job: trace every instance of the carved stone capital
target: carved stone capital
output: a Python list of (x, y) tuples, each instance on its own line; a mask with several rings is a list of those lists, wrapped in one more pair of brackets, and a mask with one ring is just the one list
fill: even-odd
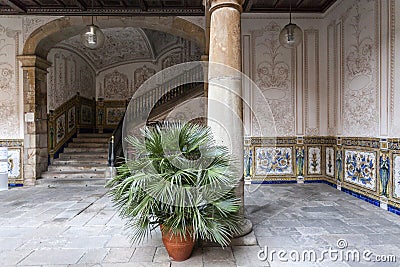
[(228, 7), (236, 9), (241, 13), (243, 12), (242, 6), (244, 2), (244, 0), (209, 0), (210, 8), (210, 13), (220, 8)]
[(47, 67), (48, 69), (51, 65), (52, 64), (48, 61), (47, 60), (35, 55), (21, 55), (16, 58), (22, 63), (22, 67), (23, 69), (32, 68), (37, 68), (44, 71), (47, 71)]

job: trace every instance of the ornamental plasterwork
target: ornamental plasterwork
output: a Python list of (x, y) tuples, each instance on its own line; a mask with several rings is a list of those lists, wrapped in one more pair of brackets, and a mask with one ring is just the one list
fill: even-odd
[(362, 4), (356, 0), (356, 4), (348, 11), (344, 27), (350, 31), (345, 37), (344, 96), (344, 119), (343, 124), (344, 133), (349, 136), (376, 136), (378, 127), (378, 105), (377, 100), (378, 80), (377, 51), (378, 45), (375, 30), (377, 18), (376, 9), (376, 2), (370, 1)]
[(56, 17), (42, 17), (34, 16), (30, 16), (28, 17), (23, 17), (22, 20), (22, 32), (23, 42), (24, 44), (30, 34), (40, 27), (51, 21), (62, 17), (60, 17), (54, 16)]
[(165, 49), (171, 46), (178, 44), (180, 40), (180, 38), (178, 37), (164, 32), (147, 29), (143, 29), (149, 41), (152, 45), (154, 49), (155, 55), (156, 57), (162, 53)]
[(97, 70), (99, 70), (108, 66), (119, 63), (122, 61), (147, 60), (153, 59), (153, 53), (149, 42), (145, 34), (139, 29), (128, 27), (126, 28), (117, 28), (103, 29), (106, 39), (104, 46), (96, 50), (92, 50), (83, 46), (79, 36), (75, 36), (60, 43), (60, 46), (65, 46), (72, 47), (77, 50), (89, 60)]
[[(139, 68), (136, 69), (134, 73), (134, 91), (135, 91), (149, 78), (157, 72), (155, 70), (144, 65), (143, 67)], [(133, 91), (132, 94), (134, 93)]]
[(48, 95), (48, 106), (49, 110), (53, 110), (58, 107), (80, 92), (81, 96), (88, 98), (91, 98), (95, 96), (94, 80), (94, 71), (90, 68), (88, 64), (76, 55), (65, 50), (59, 49), (55, 49), (50, 52), (48, 60), (54, 64), (49, 68), (47, 93)]
[(180, 63), (182, 62), (182, 53), (180, 52), (175, 52), (168, 55), (168, 56), (163, 59), (162, 60), (162, 68), (164, 69)]
[(0, 25), (0, 119), (0, 139), (16, 138), (19, 134), (19, 121), (18, 98), (14, 97), (18, 94), (16, 87), (16, 83), (18, 82), (18, 69), (16, 66), (16, 60), (15, 56), (19, 53), (18, 49), (19, 31)]
[[(289, 136), (294, 134), (294, 113), (293, 80), (292, 73), (293, 71), (292, 52), (280, 45), (278, 38), (281, 27), (273, 21), (263, 28), (258, 30), (252, 31), (253, 56), (253, 79), (262, 92), (269, 105), (273, 118), (265, 127), (276, 127), (276, 134), (280, 136)], [(256, 104), (254, 108), (258, 108)]]
[(129, 97), (129, 82), (128, 78), (125, 74), (121, 73), (116, 70), (115, 70), (111, 73), (109, 73), (105, 75), (104, 82), (104, 95), (106, 99), (125, 99)]
[(80, 91), (82, 96), (87, 98), (91, 98), (95, 96), (95, 84), (94, 86), (95, 75), (94, 71), (88, 66), (84, 65), (80, 67), (80, 72), (79, 70), (80, 76)]

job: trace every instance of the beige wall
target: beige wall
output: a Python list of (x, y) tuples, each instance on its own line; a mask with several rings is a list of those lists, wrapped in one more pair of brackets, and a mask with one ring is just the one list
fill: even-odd
[[(260, 14), (242, 15), (243, 70), (253, 79), (262, 92), (273, 113), (278, 136), (305, 136), (328, 135), (335, 136), (398, 137), (400, 133), (400, 120), (396, 120), (396, 113), (400, 112), (400, 94), (393, 89), (398, 87), (399, 68), (395, 67), (400, 64), (399, 58), (395, 56), (396, 47), (400, 47), (399, 41), (394, 36), (398, 31), (400, 18), (395, 18), (395, 13), (399, 14), (400, 5), (395, 6), (395, 0), (343, 0), (338, 2), (323, 15), (317, 14), (295, 14), (293, 21), (303, 29), (304, 35), (303, 43), (295, 51), (281, 47), (277, 40), (280, 28), (288, 22), (287, 14), (279, 15)], [(251, 136), (258, 136), (260, 132), (247, 115), (246, 127), (251, 130)], [(254, 111), (268, 114), (264, 106), (259, 103), (251, 105)], [(244, 90), (246, 95), (251, 95), (252, 89), (247, 86)], [(270, 127), (272, 121), (264, 122), (263, 127)], [(258, 99), (251, 99), (253, 103), (261, 101)]]
[(47, 60), (52, 63), (52, 66), (48, 69), (47, 82), (48, 110), (54, 110), (73, 97), (79, 92), (81, 96), (91, 99), (95, 96), (95, 70), (81, 57), (77, 53), (60, 48), (54, 48), (50, 50)]

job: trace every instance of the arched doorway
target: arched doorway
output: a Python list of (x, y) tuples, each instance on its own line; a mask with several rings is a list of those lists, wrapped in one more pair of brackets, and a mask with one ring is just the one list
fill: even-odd
[[(26, 41), (23, 49), (23, 53), (19, 58), (22, 64), (23, 72), (24, 108), (24, 113), (29, 115), (25, 121), (24, 140), (24, 185), (34, 185), (37, 178), (47, 169), (48, 163), (48, 146), (47, 137), (48, 133), (47, 116), (47, 68), (51, 65), (46, 59), (51, 48), (58, 43), (69, 38), (79, 34), (90, 21), (88, 17), (64, 17), (50, 22), (33, 32)], [(193, 41), (204, 51), (205, 47), (205, 37), (204, 30), (200, 27), (186, 20), (176, 17), (128, 17), (97, 17), (96, 24), (102, 28), (135, 27), (161, 31)]]

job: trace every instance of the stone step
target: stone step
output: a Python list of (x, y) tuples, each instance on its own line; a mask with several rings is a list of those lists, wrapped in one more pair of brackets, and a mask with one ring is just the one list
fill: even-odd
[(81, 138), (77, 137), (79, 138), (73, 138), (73, 142), (76, 143), (107, 143), (109, 142), (109, 138)]
[(51, 166), (69, 165), (74, 166), (83, 166), (81, 165), (90, 166), (95, 166), (102, 165), (106, 166), (108, 164), (108, 160), (104, 158), (99, 158), (93, 159), (89, 158), (71, 159), (61, 159), (57, 158), (59, 159), (54, 159), (54, 160)]
[(78, 147), (82, 147), (90, 149), (93, 148), (107, 148), (108, 150), (108, 143), (69, 143), (68, 146), (69, 148)]
[(76, 135), (79, 137), (77, 138), (110, 138), (112, 134), (110, 133), (101, 133), (103, 134), (95, 133), (80, 133)]
[(102, 165), (94, 166), (83, 165), (82, 162), (80, 166), (76, 165), (51, 165), (48, 167), (48, 171), (51, 172), (69, 172), (74, 171), (97, 172), (105, 172), (106, 170), (106, 166)]
[(48, 171), (43, 173), (42, 172), (41, 178), (55, 178), (62, 179), (81, 178), (101, 178), (105, 179), (105, 172), (103, 171), (64, 171), (60, 172), (56, 171)]
[(106, 183), (106, 179), (104, 178), (65, 178), (61, 179), (57, 178), (41, 178), (35, 181), (37, 186), (50, 187), (54, 187), (67, 185), (72, 186), (101, 186), (103, 187)]
[(64, 148), (64, 153), (72, 153), (79, 152), (79, 153), (84, 152), (88, 152), (95, 153), (93, 152), (104, 153), (108, 153), (108, 148), (95, 148), (77, 147), (66, 147), (68, 148)]
[(108, 153), (91, 153), (87, 152), (85, 153), (81, 153), (77, 152), (75, 153), (69, 152), (71, 153), (61, 153), (59, 156), (60, 159), (100, 159), (108, 159)]

